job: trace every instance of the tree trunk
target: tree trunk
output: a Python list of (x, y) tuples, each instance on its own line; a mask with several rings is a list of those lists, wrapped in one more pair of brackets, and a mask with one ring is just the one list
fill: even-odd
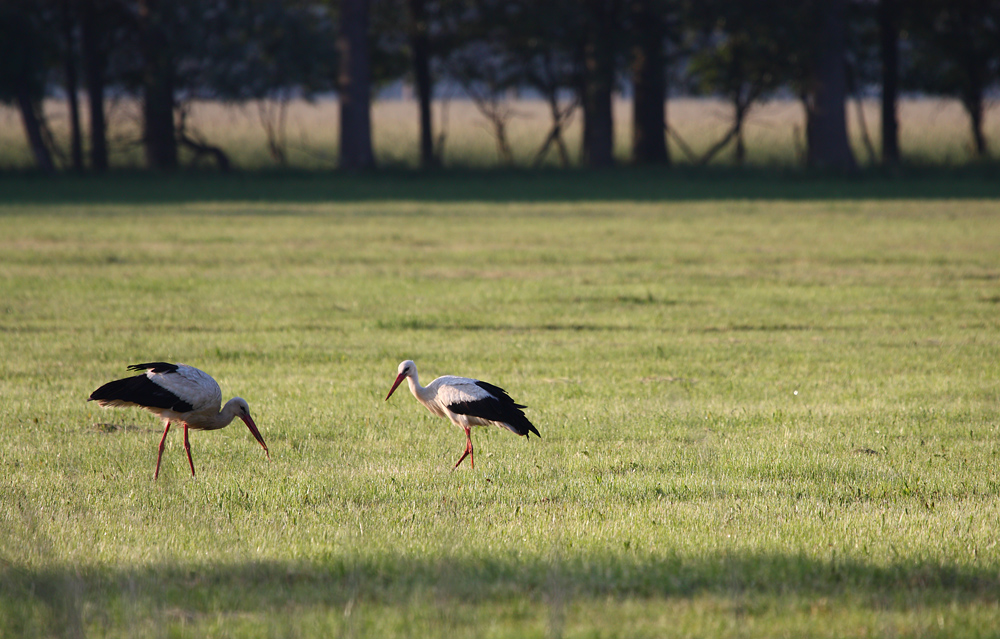
[(159, 8), (159, 0), (139, 0), (140, 33), (142, 41), (143, 67), (142, 75), (143, 99), (144, 138), (148, 168), (160, 170), (171, 170), (178, 167), (177, 144), (174, 120), (174, 72), (173, 63), (163, 22), (164, 17)]
[(226, 153), (219, 147), (209, 144), (205, 141), (195, 134), (189, 134), (186, 125), (187, 116), (189, 109), (183, 106), (179, 109), (180, 113), (180, 121), (177, 127), (177, 135), (179, 144), (191, 149), (195, 155), (194, 162), (197, 163), (202, 156), (211, 156), (215, 161), (217, 166), (221, 172), (228, 172), (231, 168), (231, 163)]
[(588, 0), (586, 8), (587, 36), (584, 53), (584, 66), (583, 109), (584, 114), (583, 155), (585, 164), (593, 169), (613, 166), (613, 125), (612, 96), (614, 75), (613, 54), (613, 39), (616, 0)]
[(665, 137), (666, 123), (666, 91), (665, 58), (663, 50), (666, 28), (663, 18), (651, 9), (649, 0), (632, 3), (632, 13), (638, 40), (633, 49), (632, 78), (634, 90), (633, 101), (633, 162), (641, 165), (670, 163)]
[(29, 88), (23, 83), (17, 90), (17, 100), (27, 138), (38, 168), (47, 173), (53, 172), (55, 168), (50, 151), (45, 144), (36, 101), (31, 97)]
[(734, 161), (737, 166), (743, 166), (746, 158), (746, 152), (743, 126), (752, 101), (744, 105), (738, 101), (735, 105), (734, 124), (735, 130), (734, 134), (736, 141), (734, 153)]
[(827, 0), (819, 3), (821, 14), (820, 31), (817, 35), (818, 46), (814, 76), (805, 101), (807, 118), (807, 164), (812, 167), (850, 170), (856, 166), (848, 141), (846, 122), (846, 74), (845, 63), (846, 41), (846, 0)]
[(80, 125), (77, 72), (76, 65), (76, 49), (74, 33), (74, 13), (70, 0), (61, 0), (63, 34), (66, 51), (64, 62), (66, 89), (69, 107), (71, 146), (71, 160), (73, 169), (78, 172), (83, 170), (83, 160)]
[(419, 148), (421, 167), (426, 169), (437, 165), (434, 153), (432, 119), (432, 80), (430, 72), (430, 47), (426, 6), (426, 0), (409, 0), (410, 22), (410, 42), (416, 91), (418, 100), (420, 137)]
[(970, 119), (970, 124), (974, 145), (974, 150), (977, 158), (982, 158), (986, 157), (988, 149), (986, 138), (983, 131), (984, 117), (984, 103), (982, 89), (978, 90), (974, 87), (965, 93), (962, 98), (962, 103)]
[(340, 111), (340, 167), (349, 170), (360, 170), (372, 168), (374, 164), (371, 140), (370, 103), (371, 80), (370, 57), (368, 35), (370, 0), (344, 0), (341, 4), (341, 20), (338, 44), (340, 55), (339, 91)]
[(883, 165), (894, 166), (900, 163), (898, 113), (897, 109), (899, 84), (899, 59), (900, 11), (898, 0), (880, 0), (878, 10), (882, 75), (881, 115), (882, 158)]
[(569, 167), (570, 161), (567, 147), (562, 135), (564, 128), (569, 121), (578, 104), (574, 102), (564, 108), (560, 108), (557, 89), (546, 92), (546, 100), (549, 104), (552, 121), (552, 126), (548, 135), (537, 153), (532, 163), (533, 168), (538, 168), (544, 159), (551, 145), (556, 144), (563, 168)]
[(99, 27), (94, 4), (95, 0), (81, 0), (81, 49), (84, 78), (87, 88), (90, 123), (90, 164), (92, 170), (102, 172), (108, 170), (108, 159), (106, 125), (104, 106), (105, 72), (106, 59), (98, 41)]

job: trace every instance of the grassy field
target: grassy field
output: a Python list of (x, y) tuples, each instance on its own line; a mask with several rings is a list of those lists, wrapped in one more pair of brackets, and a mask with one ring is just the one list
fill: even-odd
[[(901, 100), (899, 107), (901, 152), (911, 164), (955, 167), (975, 164), (967, 115), (956, 100), (922, 98)], [(237, 168), (255, 170), (275, 168), (255, 105), (235, 106), (211, 102), (194, 104), (188, 123), (206, 140), (226, 150)], [(767, 169), (801, 167), (804, 148), (804, 116), (800, 102), (791, 100), (775, 100), (752, 109), (745, 126), (748, 166)], [(285, 130), (288, 166), (300, 170), (326, 170), (338, 165), (339, 106), (333, 99), (312, 102), (294, 101), (288, 108)], [(436, 135), (444, 135), (442, 162), (449, 168), (495, 168), (500, 164), (490, 126), (471, 102), (464, 100), (436, 101), (434, 120)], [(382, 100), (373, 104), (373, 146), (378, 161), (383, 167), (406, 168), (415, 166), (418, 158), (418, 115), (414, 101)], [(670, 99), (667, 108), (669, 123), (698, 157), (725, 135), (731, 125), (731, 108), (717, 99)], [(538, 100), (515, 101), (508, 132), (516, 166), (530, 166), (551, 125), (547, 106)], [(119, 101), (108, 106), (112, 165), (119, 168), (143, 166), (139, 106), (132, 101)], [(0, 105), (0, 169), (32, 167), (33, 163), (16, 109)], [(631, 102), (619, 99), (614, 102), (615, 152), (620, 163), (630, 162)], [(55, 135), (64, 150), (68, 148), (68, 119), (66, 102), (47, 101), (46, 112)], [(871, 164), (855, 102), (848, 108), (848, 130), (860, 166)], [(880, 106), (876, 99), (863, 102), (864, 125), (878, 150)], [(572, 163), (578, 164), (583, 115), (577, 114), (565, 132)], [(1000, 120), (995, 109), (987, 109), (984, 134), (993, 146), (1000, 140)], [(670, 152), (676, 164), (692, 163), (674, 138), (669, 139)], [(732, 147), (716, 156), (713, 165), (732, 165)], [(554, 148), (545, 161), (546, 166), (558, 166), (559, 160)], [(189, 163), (191, 155), (182, 149), (182, 160)]]
[[(243, 200), (233, 182), (221, 181), (215, 198), (208, 178), (175, 178), (165, 203), (142, 176), (99, 182), (0, 182), (0, 573), (0, 637), (182, 637), (741, 637), (998, 636), (1000, 632), (1000, 431), (1000, 204), (955, 186), (956, 198), (907, 199), (883, 184), (879, 197), (781, 198), (767, 190), (750, 199), (717, 184), (719, 198), (657, 199), (649, 188), (622, 189), (615, 176), (578, 175), (588, 192), (621, 194), (588, 202), (560, 201), (561, 187), (496, 177), (512, 199), (474, 198), (459, 176), (434, 176), (430, 189), (385, 184), (383, 200), (368, 192), (325, 202), (316, 183), (305, 195), (249, 184)], [(178, 432), (171, 433), (158, 482), (151, 479), (161, 425), (136, 409), (103, 410), (84, 400), (97, 385), (125, 374), (124, 365), (153, 359), (184, 361), (213, 373), (228, 396), (246, 397), (274, 458), (270, 463), (239, 421), (223, 431), (191, 434), (198, 477), (191, 479)], [(425, 383), (438, 374), (465, 374), (498, 383), (524, 404), (543, 437), (527, 441), (496, 429), (475, 431), (477, 466), (449, 472), (464, 447), (462, 431), (426, 412), (406, 391), (383, 401), (400, 359), (415, 359)]]

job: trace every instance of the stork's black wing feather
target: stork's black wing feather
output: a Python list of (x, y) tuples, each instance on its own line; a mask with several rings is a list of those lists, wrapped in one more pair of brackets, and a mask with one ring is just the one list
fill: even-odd
[(495, 397), (503, 404), (509, 404), (519, 409), (526, 408), (526, 406), (515, 403), (505, 390), (492, 384), (480, 380), (476, 380), (476, 385)]
[(97, 401), (102, 404), (109, 403), (120, 403), (133, 404), (145, 407), (167, 409), (182, 413), (193, 411), (193, 406), (173, 393), (152, 381), (145, 374), (132, 377), (116, 380), (103, 385), (91, 394), (88, 401)]
[(490, 421), (501, 422), (510, 426), (512, 431), (519, 435), (526, 436), (533, 433), (540, 438), (540, 433), (524, 414), (522, 410), (526, 406), (515, 403), (505, 390), (489, 383), (481, 381), (476, 381), (476, 385), (489, 393), (490, 397), (470, 401), (451, 404), (447, 407), (454, 413), (479, 417)]
[(139, 364), (130, 365), (126, 368), (131, 371), (147, 371), (151, 370), (154, 373), (172, 373), (178, 371), (178, 365), (176, 364), (164, 362), (151, 362)]

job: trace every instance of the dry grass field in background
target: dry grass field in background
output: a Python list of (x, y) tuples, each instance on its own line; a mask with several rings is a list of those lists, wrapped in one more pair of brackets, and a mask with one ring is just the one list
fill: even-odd
[[(909, 162), (958, 166), (973, 161), (967, 115), (955, 100), (917, 99), (900, 103), (902, 153)], [(225, 149), (236, 167), (247, 169), (275, 168), (256, 102), (240, 106), (217, 103), (198, 103), (193, 107), (188, 123), (203, 140)], [(798, 101), (772, 101), (753, 110), (746, 125), (747, 164), (760, 167), (788, 167), (800, 165), (804, 147), (802, 107)], [(325, 169), (337, 166), (338, 108), (335, 99), (315, 102), (295, 101), (288, 106), (285, 133), (287, 167), (303, 169)], [(501, 166), (489, 123), (470, 101), (450, 100), (435, 103), (434, 123), (436, 135), (444, 135), (444, 162), (445, 166), (482, 168)], [(373, 133), (376, 156), (382, 166), (415, 166), (417, 155), (417, 109), (414, 101), (377, 101), (373, 107)], [(683, 98), (668, 102), (669, 123), (697, 156), (724, 135), (729, 126), (731, 109), (721, 100)], [(516, 166), (530, 166), (551, 125), (546, 104), (538, 101), (523, 100), (514, 102), (508, 135)], [(110, 105), (112, 164), (118, 167), (142, 166), (138, 109), (134, 102), (122, 101)], [(10, 107), (0, 107), (0, 170), (32, 167), (18, 113)], [(630, 102), (618, 99), (615, 105), (616, 154), (622, 162), (628, 162), (631, 133)], [(54, 132), (64, 149), (69, 135), (65, 102), (51, 101), (45, 106)], [(865, 146), (855, 101), (848, 105), (851, 137), (860, 165), (872, 163)], [(876, 152), (879, 146), (879, 105), (874, 99), (864, 103), (865, 123)], [(573, 164), (578, 164), (582, 113), (578, 111), (565, 135)], [(986, 136), (995, 144), (1000, 143), (1000, 121), (991, 110), (986, 117)], [(672, 156), (677, 163), (691, 162), (675, 141), (670, 142)], [(714, 164), (732, 164), (733, 154), (731, 146), (715, 157)], [(546, 165), (559, 165), (559, 157), (553, 148), (546, 158)], [(182, 161), (189, 162), (191, 156), (182, 154)]]

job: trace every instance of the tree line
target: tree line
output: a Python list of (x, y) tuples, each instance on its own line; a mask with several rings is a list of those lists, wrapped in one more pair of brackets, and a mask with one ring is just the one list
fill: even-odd
[[(805, 162), (812, 167), (850, 169), (857, 163), (848, 140), (845, 112), (849, 98), (875, 94), (881, 96), (880, 147), (877, 153), (866, 131), (864, 139), (871, 156), (887, 166), (901, 162), (897, 106), (901, 92), (914, 92), (958, 98), (969, 118), (971, 141), (978, 157), (989, 154), (983, 123), (991, 94), (1000, 86), (1000, 0), (449, 0), (0, 0), (0, 100), (17, 108), (37, 167), (50, 172), (61, 166), (98, 172), (109, 169), (107, 107), (110, 97), (133, 96), (141, 106), (141, 143), (147, 167), (161, 171), (177, 168), (181, 146), (225, 169), (231, 164), (225, 152), (188, 124), (187, 116), (195, 99), (258, 104), (273, 157), (283, 162), (282, 109), (289, 99), (337, 92), (340, 111), (340, 166), (349, 169), (374, 168), (370, 114), (373, 91), (396, 81), (411, 86), (418, 105), (420, 166), (439, 165), (443, 139), (435, 138), (431, 107), (437, 86), (459, 87), (489, 122), (501, 161), (512, 162), (506, 128), (513, 114), (510, 95), (528, 92), (548, 104), (550, 127), (535, 156), (536, 165), (552, 152), (569, 165), (565, 127), (578, 112), (583, 121), (582, 160), (590, 168), (613, 164), (612, 96), (624, 90), (632, 96), (632, 163), (670, 165), (670, 138), (695, 163), (705, 163), (730, 146), (738, 163), (745, 157), (744, 124), (753, 107), (778, 95), (800, 100), (805, 113)], [(726, 133), (705, 152), (696, 155), (669, 124), (667, 98), (678, 93), (719, 96), (732, 106), (732, 121)], [(69, 149), (56, 142), (41, 106), (44, 97), (62, 95), (69, 105)], [(80, 97), (87, 101), (88, 123), (82, 123)]]

